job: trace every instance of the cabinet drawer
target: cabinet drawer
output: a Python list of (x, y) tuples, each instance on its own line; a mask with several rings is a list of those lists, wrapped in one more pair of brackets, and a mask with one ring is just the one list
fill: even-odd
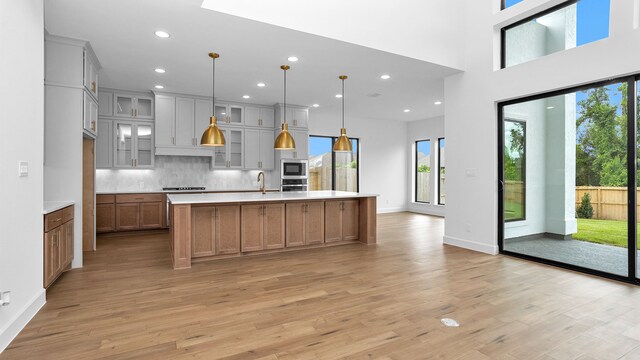
[(72, 220), (74, 217), (74, 206), (69, 206), (63, 209), (62, 208), (63, 214), (63, 222), (66, 222)]
[(115, 195), (96, 195), (96, 204), (111, 204), (115, 203)]
[(44, 231), (47, 232), (56, 227), (62, 225), (64, 216), (63, 214), (63, 210), (59, 210), (46, 215), (45, 216), (44, 223), (45, 223), (44, 227), (45, 227)]
[(116, 203), (131, 203), (152, 202), (160, 202), (164, 201), (163, 194), (128, 194), (124, 195), (116, 195)]

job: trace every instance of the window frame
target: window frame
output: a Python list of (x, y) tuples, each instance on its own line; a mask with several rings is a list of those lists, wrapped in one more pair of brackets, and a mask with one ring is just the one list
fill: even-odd
[[(331, 163), (332, 169), (331, 174), (331, 191), (336, 191), (336, 153), (333, 149), (333, 147), (338, 138), (334, 136), (318, 135), (309, 135), (309, 138), (315, 137), (316, 138), (326, 138), (331, 139), (331, 157), (332, 161)], [(359, 192), (360, 186), (360, 157), (361, 143), (359, 138), (353, 137), (349, 137), (349, 140), (357, 140), (357, 146), (356, 153), (357, 151), (357, 156), (356, 165), (357, 163), (356, 172), (356, 192)]]
[[(415, 160), (414, 163), (414, 202), (422, 204), (430, 204), (433, 202), (429, 201), (419, 201), (418, 198), (418, 143), (421, 142), (429, 142), (429, 146), (431, 150), (431, 139), (424, 139), (422, 140), (416, 140), (414, 143), (415, 148), (414, 151)], [(431, 187), (430, 192), (433, 192)]]
[[(441, 190), (440, 181), (441, 159), (441, 153), (440, 142), (441, 140), (445, 140), (445, 137), (439, 137), (438, 140), (437, 145), (438, 153), (437, 160), (438, 158), (437, 165), (437, 176), (436, 180), (438, 192), (437, 190), (437, 205), (440, 205), (445, 206), (446, 204), (446, 200), (445, 203), (441, 203)], [(445, 180), (446, 178), (446, 171), (445, 173)], [(446, 142), (445, 145), (446, 147)]]
[[(527, 174), (526, 169), (527, 159), (526, 155), (527, 145), (527, 130), (526, 121), (522, 120), (515, 119), (509, 118), (504, 118), (503, 122), (509, 122), (518, 123), (523, 125), (523, 138), (524, 136), (523, 153), (523, 207), (522, 206), (523, 213), (523, 217), (506, 220), (505, 219), (505, 223), (515, 222), (522, 221), (526, 221), (526, 206), (527, 202), (526, 191), (526, 178)], [(503, 137), (507, 135), (503, 132)], [(503, 139), (503, 145), (505, 142), (504, 137)], [(504, 153), (503, 155), (503, 163), (504, 161)], [(505, 188), (506, 186), (506, 178), (505, 180)]]
[[(500, 69), (506, 69), (506, 31), (508, 30), (529, 22), (535, 19), (549, 14), (564, 8), (570, 6), (579, 2), (579, 0), (568, 0), (559, 4), (529, 16), (525, 18), (503, 27), (500, 30), (500, 48), (501, 46), (500, 55)], [(502, 0), (503, 10), (504, 8), (505, 0)], [(549, 53), (544, 56), (550, 55)]]

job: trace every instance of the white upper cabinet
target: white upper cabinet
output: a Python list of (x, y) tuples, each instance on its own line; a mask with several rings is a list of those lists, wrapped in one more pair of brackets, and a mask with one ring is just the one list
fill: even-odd
[(95, 145), (96, 168), (101, 169), (109, 168), (113, 167), (113, 126), (114, 122), (111, 120), (98, 120), (97, 124), (98, 134)]
[(153, 144), (153, 126), (147, 122), (125, 121), (113, 121), (114, 131), (114, 155), (113, 157), (114, 167), (121, 168), (153, 168), (154, 163)]
[(273, 108), (267, 108), (253, 107), (245, 106), (245, 126), (271, 128), (275, 127), (275, 116)]
[(113, 93), (110, 92), (100, 91), (98, 97), (98, 107), (99, 113), (98, 111), (99, 116), (113, 116)]
[(195, 99), (176, 97), (175, 138), (175, 146), (191, 147), (197, 145), (194, 134), (195, 110)]
[[(286, 121), (289, 127), (294, 128), (307, 129), (308, 125), (309, 111), (307, 107), (303, 107), (295, 105), (287, 105), (286, 112)], [(284, 117), (285, 113), (284, 108), (280, 103), (275, 106), (275, 127), (280, 128), (282, 123), (284, 122)]]
[(221, 128), (225, 137), (225, 146), (214, 147), (214, 155), (212, 159), (212, 167), (215, 168), (240, 169), (244, 168), (244, 129), (231, 127), (224, 128)]
[(195, 130), (194, 136), (196, 140), (196, 145), (199, 145), (200, 140), (204, 131), (208, 128), (212, 114), (212, 101), (208, 100), (196, 99), (195, 102)]
[(92, 51), (85, 49), (84, 56), (84, 85), (87, 90), (91, 93), (94, 98), (98, 99), (98, 69), (96, 65), (96, 61)]
[(155, 100), (156, 112), (155, 125), (156, 123), (155, 140), (156, 147), (169, 146), (175, 146), (175, 119), (176, 113), (175, 109), (176, 107), (175, 96), (156, 95)]
[(84, 97), (84, 111), (83, 118), (84, 116), (83, 126), (85, 130), (94, 136), (97, 134), (97, 129), (98, 105), (94, 99), (89, 93), (85, 92)]
[(239, 105), (235, 105), (222, 103), (215, 103), (215, 114), (220, 124), (235, 125), (244, 125), (244, 107)]
[(153, 119), (154, 115), (154, 106), (152, 97), (134, 95), (130, 94), (116, 93), (114, 96), (114, 108), (113, 115), (119, 117), (145, 119)]
[(245, 160), (244, 167), (246, 169), (253, 169), (270, 170), (274, 168), (274, 149), (273, 130), (266, 130), (245, 128), (245, 135), (244, 156)]
[[(295, 150), (290, 151), (288, 150), (282, 150), (275, 152), (279, 155), (279, 159), (308, 159), (308, 130), (300, 130), (294, 129), (289, 131), (294, 139), (296, 147)], [(275, 137), (280, 133), (280, 129), (275, 129)]]

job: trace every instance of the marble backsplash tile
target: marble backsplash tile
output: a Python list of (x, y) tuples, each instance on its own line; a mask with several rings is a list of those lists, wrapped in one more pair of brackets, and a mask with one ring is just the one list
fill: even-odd
[[(96, 174), (96, 192), (138, 191), (157, 191), (164, 187), (197, 186), (203, 186), (210, 190), (235, 190), (254, 189), (258, 188), (257, 176), (260, 171), (254, 170), (211, 170), (210, 165), (210, 159), (205, 157), (171, 156), (155, 156), (155, 169), (97, 169)], [(266, 172), (266, 187), (271, 188), (271, 172)]]

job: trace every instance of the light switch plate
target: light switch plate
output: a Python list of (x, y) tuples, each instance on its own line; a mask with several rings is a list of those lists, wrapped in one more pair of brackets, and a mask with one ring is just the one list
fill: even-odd
[(19, 177), (27, 177), (28, 175), (29, 168), (28, 166), (28, 162), (20, 161), (19, 164)]

